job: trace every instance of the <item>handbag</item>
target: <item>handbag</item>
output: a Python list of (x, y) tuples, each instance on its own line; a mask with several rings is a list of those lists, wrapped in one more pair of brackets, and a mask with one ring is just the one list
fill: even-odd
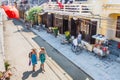
[(29, 60), (29, 67), (31, 64), (31, 60)]

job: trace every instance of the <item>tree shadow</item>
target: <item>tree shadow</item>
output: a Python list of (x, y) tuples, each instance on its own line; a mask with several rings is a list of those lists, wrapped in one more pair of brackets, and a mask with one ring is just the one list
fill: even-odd
[(26, 28), (24, 23), (19, 20), (15, 19), (12, 19), (12, 21), (17, 28), (18, 30), (16, 32), (19, 30), (18, 26), (21, 26), (23, 28), (18, 32), (22, 31), (20, 32), (31, 32), (31, 30)]
[(33, 73), (33, 71), (27, 71), (23, 73), (23, 75), (22, 80), (26, 80), (29, 76), (29, 75)]

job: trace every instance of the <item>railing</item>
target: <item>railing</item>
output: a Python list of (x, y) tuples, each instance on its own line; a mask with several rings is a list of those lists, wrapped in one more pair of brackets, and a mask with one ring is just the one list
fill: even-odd
[(58, 4), (46, 4), (48, 5), (44, 4), (43, 7), (44, 10), (47, 11), (57, 11), (68, 12), (72, 12), (77, 13), (84, 14), (88, 13), (87, 14), (92, 11), (92, 8), (90, 4), (63, 4), (63, 8), (61, 10)]

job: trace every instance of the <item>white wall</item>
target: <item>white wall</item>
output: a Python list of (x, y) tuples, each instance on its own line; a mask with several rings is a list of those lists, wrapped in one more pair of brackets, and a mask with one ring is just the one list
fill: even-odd
[(109, 0), (108, 3), (109, 4), (120, 4), (120, 0)]
[(93, 6), (93, 13), (96, 14), (101, 14), (102, 10), (102, 6), (103, 4), (102, 0), (91, 0), (91, 2), (90, 2)]

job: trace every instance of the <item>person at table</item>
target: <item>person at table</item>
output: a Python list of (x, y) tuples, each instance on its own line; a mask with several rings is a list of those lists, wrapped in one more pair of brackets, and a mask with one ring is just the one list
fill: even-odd
[(94, 47), (98, 48), (102, 48), (100, 47), (102, 46), (100, 41), (98, 41), (94, 46)]
[(81, 43), (82, 35), (81, 31), (79, 31), (77, 39), (78, 39), (78, 44), (80, 44)]

